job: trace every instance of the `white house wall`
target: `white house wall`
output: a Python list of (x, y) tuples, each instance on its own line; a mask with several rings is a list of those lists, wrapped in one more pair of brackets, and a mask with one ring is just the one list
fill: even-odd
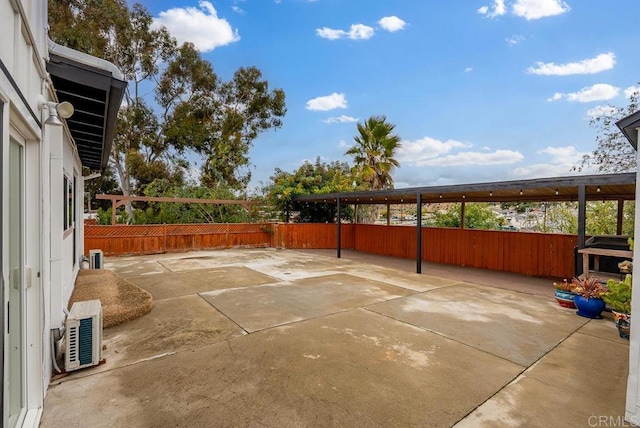
[[(2, 237), (8, 236), (7, 212), (8, 200), (4, 185), (8, 177), (8, 151), (11, 135), (24, 145), (24, 211), (22, 221), (24, 225), (24, 246), (23, 255), (25, 274), (23, 284), (25, 296), (24, 332), (25, 336), (23, 357), (26, 373), (24, 380), (26, 412), (20, 426), (37, 426), (40, 412), (52, 370), (50, 338), (50, 329), (62, 327), (65, 311), (80, 264), (73, 257), (73, 232), (64, 237), (63, 224), (64, 201), (63, 184), (63, 172), (78, 176), (76, 191), (76, 222), (81, 221), (83, 189), (81, 164), (66, 128), (43, 125), (48, 115), (38, 107), (42, 102), (53, 101), (53, 92), (45, 70), (47, 7), (47, 1), (0, 0), (0, 58), (2, 65), (0, 72), (0, 139), (2, 143)], [(2, 389), (6, 392), (9, 371), (5, 365), (7, 313), (4, 309), (8, 296), (8, 239), (2, 239), (2, 316), (3, 346)], [(4, 426), (6, 405), (4, 398), (0, 425)], [(76, 231), (77, 243), (81, 240), (82, 228)], [(78, 258), (83, 248), (79, 246), (75, 251)]]

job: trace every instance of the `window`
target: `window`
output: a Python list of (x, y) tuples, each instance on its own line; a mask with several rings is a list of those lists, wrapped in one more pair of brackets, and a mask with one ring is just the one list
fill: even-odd
[(74, 203), (74, 197), (75, 177), (73, 180), (66, 175), (64, 175), (64, 183), (63, 187), (64, 197), (63, 204), (64, 216), (63, 214), (64, 220), (63, 228), (65, 231), (73, 227), (74, 227), (75, 216)]

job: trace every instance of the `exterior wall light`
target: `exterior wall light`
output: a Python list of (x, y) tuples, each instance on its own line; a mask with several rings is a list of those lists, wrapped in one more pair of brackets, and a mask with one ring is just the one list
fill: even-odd
[(47, 109), (49, 115), (44, 123), (47, 125), (58, 126), (62, 126), (63, 124), (59, 117), (66, 119), (72, 116), (74, 112), (74, 108), (72, 104), (66, 101), (60, 103), (50, 102), (42, 103), (40, 106), (40, 110)]

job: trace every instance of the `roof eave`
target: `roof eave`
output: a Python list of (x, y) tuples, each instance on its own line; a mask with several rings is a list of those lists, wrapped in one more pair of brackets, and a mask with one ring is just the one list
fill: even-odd
[(638, 144), (638, 128), (640, 128), (640, 110), (619, 120), (616, 124), (621, 131), (635, 150), (637, 150)]
[[(59, 101), (70, 101), (74, 105), (73, 98), (80, 99), (85, 95), (81, 90), (90, 87), (104, 92), (104, 97), (97, 101), (105, 105), (99, 113), (93, 112), (94, 121), (88, 124), (99, 131), (94, 135), (95, 140), (89, 143), (83, 143), (91, 149), (91, 154), (85, 154), (79, 149), (80, 158), (84, 166), (94, 169), (104, 170), (108, 164), (114, 137), (118, 111), (122, 101), (127, 84), (123, 79), (123, 75), (115, 65), (105, 60), (65, 47), (49, 41), (49, 61), (47, 65), (47, 70), (52, 76), (52, 80), (59, 80), (67, 85), (77, 85), (77, 92), (62, 94), (55, 88)], [(69, 120), (67, 124), (73, 137), (77, 129), (73, 120)], [(92, 153), (97, 150), (101, 153)], [(99, 140), (95, 137), (100, 136)]]

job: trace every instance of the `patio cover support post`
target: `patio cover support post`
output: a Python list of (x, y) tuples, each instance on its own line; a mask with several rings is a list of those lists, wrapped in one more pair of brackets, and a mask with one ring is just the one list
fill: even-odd
[(581, 249), (585, 247), (586, 229), (586, 186), (581, 184), (578, 188), (578, 248)]
[(386, 204), (387, 212), (387, 226), (390, 226), (390, 219), (391, 215), (390, 210), (390, 204), (388, 203)]
[(341, 258), (341, 212), (340, 199), (338, 196), (337, 201), (337, 212), (336, 216), (337, 224), (337, 258)]
[(624, 200), (620, 199), (622, 200), (618, 200), (617, 221), (617, 225), (616, 234), (618, 235), (622, 235), (622, 231), (624, 212)]
[(461, 203), (461, 211), (460, 215), (461, 219), (460, 228), (463, 229), (465, 228), (465, 203), (463, 200)]
[(416, 227), (417, 238), (416, 249), (416, 273), (421, 275), (422, 269), (422, 197), (421, 193), (417, 193), (417, 209), (416, 220), (417, 218)]
[(112, 199), (112, 214), (111, 223), (112, 225), (116, 225), (116, 214), (117, 206), (117, 201), (116, 199)]

